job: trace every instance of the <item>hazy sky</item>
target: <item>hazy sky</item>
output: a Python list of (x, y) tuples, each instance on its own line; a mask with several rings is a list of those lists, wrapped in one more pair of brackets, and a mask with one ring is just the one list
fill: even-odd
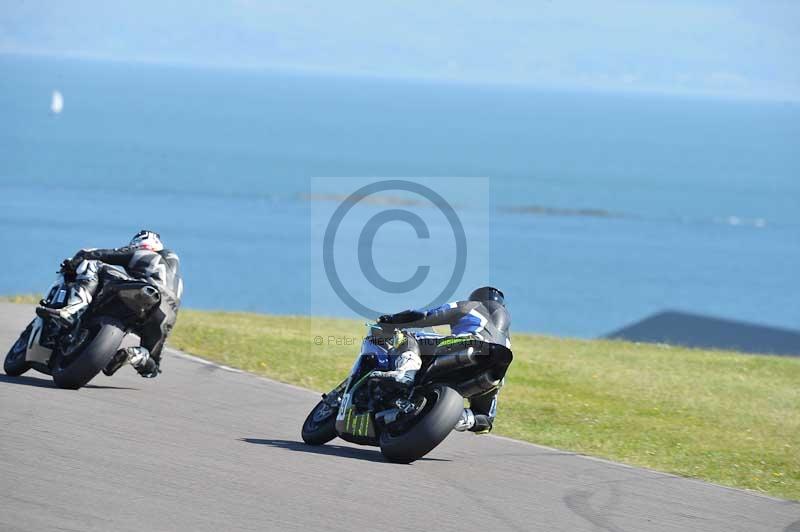
[(284, 2), (252, 0), (184, 0), (88, 1), (0, 0), (0, 52), (52, 54), (235, 66), (308, 68), (347, 73), (580, 88), (718, 93), (722, 95), (800, 100), (800, 1), (751, 1), (731, 0), (578, 2), (569, 0), (488, 2), (466, 1), (435, 2), (419, 0), (347, 2), (288, 0)]

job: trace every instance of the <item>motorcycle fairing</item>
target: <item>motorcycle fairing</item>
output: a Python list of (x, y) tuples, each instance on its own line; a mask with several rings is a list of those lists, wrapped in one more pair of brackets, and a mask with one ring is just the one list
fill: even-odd
[(29, 362), (37, 362), (46, 365), (50, 359), (52, 353), (52, 349), (44, 347), (40, 344), (41, 334), (43, 330), (44, 323), (42, 318), (38, 317), (34, 320), (28, 340), (25, 359)]

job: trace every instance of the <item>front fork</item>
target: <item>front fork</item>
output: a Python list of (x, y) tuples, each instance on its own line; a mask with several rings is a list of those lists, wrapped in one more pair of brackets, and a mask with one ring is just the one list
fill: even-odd
[(344, 391), (346, 388), (349, 381), (349, 377), (328, 393), (322, 395), (322, 399), (325, 403), (334, 408), (338, 409), (341, 402)]

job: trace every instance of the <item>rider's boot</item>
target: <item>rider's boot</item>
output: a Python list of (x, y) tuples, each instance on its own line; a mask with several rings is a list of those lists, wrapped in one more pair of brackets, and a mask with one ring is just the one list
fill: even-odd
[(474, 417), (475, 421), (473, 426), (468, 430), (479, 435), (486, 434), (490, 433), (493, 427), (492, 421), (490, 417), (486, 415), (476, 414)]
[(482, 414), (475, 414), (470, 408), (465, 408), (454, 429), (455, 430), (460, 432), (469, 431), (478, 434), (488, 434), (492, 429), (493, 425), (490, 416)]
[(131, 364), (142, 377), (147, 378), (156, 378), (160, 372), (159, 365), (156, 360), (151, 357), (149, 350), (144, 347), (129, 348), (135, 350), (135, 352), (129, 359)]
[(128, 361), (142, 377), (153, 378), (157, 376), (160, 371), (157, 363), (150, 355), (149, 350), (141, 346), (119, 349), (107, 366), (103, 371), (105, 375), (110, 376), (114, 374)]
[(470, 412), (472, 415), (472, 421), (467, 429), (465, 429), (477, 434), (488, 434), (492, 429), (497, 410), (497, 399), (499, 390), (503, 384), (502, 379), (499, 386), (479, 396), (474, 396), (469, 398)]
[(471, 409), (465, 408), (454, 429), (460, 432), (468, 431), (473, 432), (476, 434), (489, 434), (492, 430), (492, 420), (488, 415), (474, 413)]
[(461, 416), (454, 428), (455, 431), (463, 432), (472, 429), (475, 425), (475, 416), (470, 408), (465, 408), (462, 412)]

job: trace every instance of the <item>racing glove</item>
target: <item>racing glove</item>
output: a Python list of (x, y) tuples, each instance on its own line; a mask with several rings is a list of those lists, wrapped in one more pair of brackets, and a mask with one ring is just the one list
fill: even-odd
[(426, 316), (423, 312), (416, 310), (407, 310), (396, 314), (390, 315), (383, 315), (378, 318), (378, 323), (391, 324), (405, 324), (414, 322), (422, 319)]
[(74, 276), (76, 272), (78, 266), (82, 260), (76, 261), (75, 257), (70, 259), (65, 259), (60, 263), (59, 273), (69, 276)]

